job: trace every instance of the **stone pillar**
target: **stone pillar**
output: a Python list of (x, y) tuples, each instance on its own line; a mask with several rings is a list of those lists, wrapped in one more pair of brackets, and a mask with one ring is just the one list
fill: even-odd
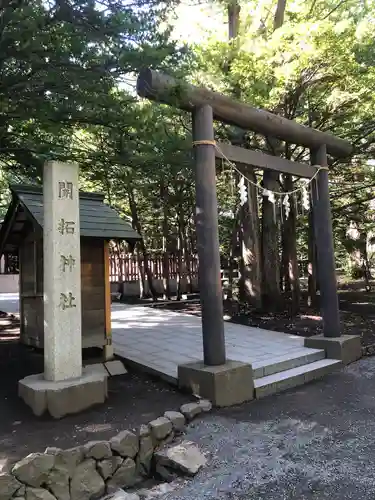
[(44, 208), (43, 237), (44, 241), (44, 374), (30, 375), (19, 381), (19, 395), (38, 417), (48, 411), (53, 418), (60, 418), (68, 414), (80, 412), (99, 403), (104, 403), (107, 396), (107, 370), (93, 371), (90, 367), (82, 368), (82, 333), (80, 251), (80, 222), (79, 209), (78, 166), (74, 164), (67, 164), (56, 162), (48, 162), (44, 168), (43, 198)]
[(45, 379), (51, 381), (58, 381), (80, 377), (82, 372), (81, 284), (80, 257), (79, 191), (78, 184), (78, 165), (55, 162), (47, 162), (44, 167), (43, 197), (44, 201), (44, 225), (43, 229), (44, 249), (44, 349)]

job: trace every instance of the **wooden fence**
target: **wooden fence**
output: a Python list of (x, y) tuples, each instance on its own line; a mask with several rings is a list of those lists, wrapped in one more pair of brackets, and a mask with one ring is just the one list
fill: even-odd
[[(111, 253), (110, 260), (110, 282), (137, 282), (140, 278), (138, 260), (137, 256), (133, 254), (126, 254), (119, 256)], [(159, 254), (149, 256), (148, 265), (154, 280), (159, 280), (163, 279), (163, 255)], [(178, 257), (172, 254), (169, 258), (169, 280), (177, 279), (178, 269)], [(198, 276), (198, 261), (196, 257), (190, 257), (190, 273), (192, 279)], [(141, 259), (142, 271), (144, 271), (144, 267), (143, 258)], [(182, 268), (185, 269), (184, 262), (182, 259)]]

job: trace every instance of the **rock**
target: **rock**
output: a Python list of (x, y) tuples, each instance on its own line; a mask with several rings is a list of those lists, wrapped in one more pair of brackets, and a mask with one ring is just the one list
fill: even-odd
[(21, 497), (25, 497), (26, 493), (26, 486), (24, 485), (22, 485), (17, 491), (15, 495), (15, 498)]
[(137, 466), (137, 470), (143, 475), (148, 475), (151, 469), (151, 465), (154, 449), (153, 441), (151, 435), (147, 435), (143, 437), (140, 437), (139, 442), (139, 452), (136, 460)]
[(163, 481), (170, 482), (174, 481), (178, 476), (177, 475), (175, 471), (171, 470), (164, 466), (159, 463), (157, 463), (155, 468), (155, 472)]
[(139, 447), (138, 443), (138, 439), (136, 435), (129, 431), (126, 430), (121, 432), (110, 440), (110, 445), (113, 451), (124, 457), (134, 458), (138, 452)]
[(209, 400), (201, 399), (198, 403), (199, 406), (203, 412), (208, 412), (212, 410), (212, 404)]
[(173, 442), (174, 438), (175, 435), (173, 429), (172, 432), (164, 439), (160, 441), (156, 441), (155, 445), (155, 449), (160, 449), (169, 444)]
[(70, 490), (71, 500), (89, 500), (100, 497), (105, 492), (105, 484), (103, 479), (97, 471), (96, 468), (96, 463), (94, 459), (88, 459), (77, 466), (70, 483)]
[(89, 458), (93, 458), (97, 460), (100, 460), (112, 457), (112, 452), (110, 443), (106, 441), (92, 441), (87, 443), (84, 447), (83, 452), (84, 450), (85, 457)]
[(191, 442), (185, 441), (180, 444), (175, 446), (158, 451), (154, 455), (157, 464), (161, 465), (161, 466), (177, 470), (189, 475), (195, 475), (200, 469), (200, 468), (206, 464), (206, 459), (195, 444)]
[(50, 492), (45, 489), (39, 488), (32, 488), (28, 487), (27, 489), (26, 487), (26, 500), (56, 500), (56, 499)]
[(171, 433), (173, 428), (172, 423), (168, 418), (164, 417), (160, 417), (150, 422), (149, 425), (151, 432), (152, 437), (157, 441), (159, 441), (163, 440)]
[(116, 489), (125, 487), (129, 487), (134, 485), (136, 481), (136, 465), (134, 461), (130, 458), (126, 458), (120, 467), (116, 471), (111, 479), (107, 483), (107, 490), (110, 492), (116, 491)]
[(135, 493), (128, 493), (121, 489), (118, 489), (117, 491), (104, 497), (102, 500), (140, 500), (140, 497)]
[(13, 475), (5, 473), (0, 473), (0, 500), (8, 500), (23, 486)]
[(138, 432), (138, 436), (140, 437), (144, 437), (149, 436), (151, 432), (149, 427), (146, 425), (142, 424), (139, 429)]
[(97, 464), (97, 468), (99, 472), (105, 481), (107, 479), (114, 474), (114, 473), (123, 462), (123, 458), (119, 456), (111, 456), (113, 457), (103, 460), (99, 461)]
[(183, 414), (179, 412), (175, 411), (166, 411), (163, 416), (167, 418), (172, 422), (173, 428), (175, 431), (180, 432), (184, 430), (185, 426), (185, 418)]
[(199, 404), (200, 403), (190, 402), (192, 403), (187, 403), (182, 405), (180, 409), (181, 412), (189, 422), (191, 420), (203, 411)]
[(54, 455), (38, 453), (32, 453), (22, 460), (16, 463), (12, 469), (12, 474), (20, 481), (30, 486), (38, 487), (45, 483), (48, 477), (48, 474), (55, 464), (55, 457)]
[(47, 448), (44, 454), (50, 454), (55, 456), (55, 461), (54, 468), (59, 470), (66, 471), (70, 478), (73, 475), (74, 471), (78, 464), (82, 462), (84, 458), (83, 448), (80, 446), (64, 450), (57, 448)]
[(69, 481), (69, 475), (66, 470), (58, 469), (52, 469), (49, 474), (46, 483), (46, 485), (48, 488), (58, 500), (70, 500)]

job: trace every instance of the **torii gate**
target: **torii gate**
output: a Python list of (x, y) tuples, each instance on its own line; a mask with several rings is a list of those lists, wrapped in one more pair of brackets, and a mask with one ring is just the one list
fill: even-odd
[[(218, 93), (182, 82), (162, 73), (146, 68), (140, 72), (137, 82), (137, 92), (139, 96), (191, 112), (193, 120), (193, 142), (195, 154), (196, 224), (199, 264), (199, 280), (201, 304), (204, 360), (201, 366), (179, 366), (179, 384), (201, 392), (206, 397), (212, 396), (208, 393), (208, 375), (202, 375), (202, 371), (209, 371), (212, 377), (216, 367), (228, 365), (225, 350), (222, 291), (220, 276), (220, 264), (216, 184), (216, 156), (221, 157), (220, 151), (232, 162), (308, 178), (315, 177), (314, 181), (317, 195), (312, 207), (314, 222), (324, 335), (304, 340), (307, 347), (325, 348), (327, 356), (349, 362), (360, 357), (360, 340), (353, 336), (341, 336), (332, 227), (332, 221), (329, 192), (327, 153), (336, 157), (347, 157), (352, 151), (351, 143), (334, 136), (240, 102)], [(300, 163), (221, 143), (215, 149), (213, 119), (218, 121), (309, 148), (311, 165)], [(250, 398), (243, 394), (229, 398), (233, 402)]]

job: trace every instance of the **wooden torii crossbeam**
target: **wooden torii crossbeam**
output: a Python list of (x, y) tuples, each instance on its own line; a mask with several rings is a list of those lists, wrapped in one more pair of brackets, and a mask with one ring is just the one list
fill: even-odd
[(234, 163), (246, 165), (266, 170), (273, 170), (281, 173), (288, 174), (298, 177), (311, 178), (317, 173), (317, 167), (305, 163), (301, 163), (270, 155), (257, 151), (247, 149), (220, 142), (218, 142), (215, 151), (215, 157), (229, 160)]
[(147, 68), (140, 72), (137, 82), (137, 89), (138, 95), (159, 102), (174, 106), (183, 110), (193, 112), (196, 108), (206, 105), (211, 105), (214, 119), (229, 124), (254, 131), (269, 137), (274, 137), (290, 143), (304, 146), (310, 148), (316, 148), (325, 144), (328, 154), (337, 157), (349, 156), (353, 148), (350, 143), (331, 134), (304, 126), (296, 122), (274, 114), (237, 101), (227, 96), (204, 88), (193, 86), (177, 80), (170, 76)]
[[(138, 75), (137, 90), (139, 96), (191, 112), (193, 119), (193, 144), (195, 148), (196, 224), (199, 267), (200, 294), (202, 309), (202, 319), (204, 364), (210, 366), (222, 365), (226, 363), (220, 264), (217, 206), (215, 157), (223, 157), (222, 153), (231, 161), (265, 169), (269, 169), (302, 177), (311, 178), (316, 174), (313, 181), (316, 185), (313, 207), (315, 238), (317, 249), (318, 265), (324, 337), (337, 337), (341, 335), (338, 303), (330, 201), (329, 196), (327, 153), (336, 157), (347, 157), (352, 151), (351, 144), (331, 134), (323, 132), (240, 102), (216, 92), (179, 81), (170, 76), (147, 68)], [(213, 119), (310, 149), (311, 165), (299, 163), (234, 146), (221, 143), (215, 148)]]

